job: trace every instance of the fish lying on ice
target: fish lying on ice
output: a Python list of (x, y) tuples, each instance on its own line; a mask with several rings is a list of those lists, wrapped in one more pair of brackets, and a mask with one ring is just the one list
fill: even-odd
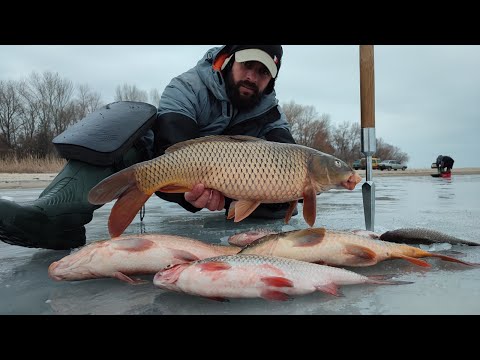
[(94, 242), (89, 244), (53, 263), (49, 266), (48, 273), (53, 280), (67, 280), (72, 281), (108, 277), (116, 278), (133, 284), (139, 282), (131, 277), (130, 275), (153, 274), (171, 264), (177, 264), (227, 254), (236, 254), (240, 248), (232, 246), (207, 244), (201, 241), (174, 235), (163, 235), (143, 234), (141, 235), (130, 235), (119, 238)]
[(423, 228), (402, 228), (391, 231), (388, 231), (380, 235), (380, 239), (385, 241), (410, 244), (423, 244), (428, 245), (436, 243), (445, 243), (474, 246), (480, 246), (479, 242), (465, 240), (434, 230)]
[[(256, 240), (267, 235), (278, 234), (279, 232), (268, 229), (256, 229), (248, 231), (237, 233), (230, 236), (227, 240), (228, 244), (235, 246), (244, 247), (250, 244)], [(353, 230), (352, 233), (363, 236), (368, 237), (372, 239), (380, 239), (380, 234), (375, 233), (371, 231), (363, 230)]]
[(190, 191), (196, 184), (201, 183), (207, 188), (216, 189), (226, 196), (236, 200), (234, 221), (238, 222), (246, 218), (262, 203), (276, 203), (291, 202), (285, 218), (287, 224), (299, 200), (303, 198), (303, 215), (308, 225), (313, 226), (316, 216), (316, 195), (334, 188), (345, 188), (352, 191), (362, 178), (344, 161), (309, 147), (293, 144), (278, 143), (247, 136), (207, 136), (175, 144), (167, 149), (165, 154), (154, 159), (136, 164), (112, 175), (103, 180), (90, 190), (88, 199), (91, 204), (101, 205), (118, 198), (111, 211), (108, 224), (110, 235), (114, 237), (121, 235), (147, 200), (154, 192), (181, 193)]
[(287, 300), (293, 295), (302, 295), (319, 291), (339, 296), (338, 286), (358, 284), (380, 284), (389, 285), (408, 284), (412, 282), (387, 280), (380, 276), (364, 276), (348, 270), (279, 257), (256, 255), (231, 255), (211, 258), (184, 264), (175, 265), (164, 269), (155, 274), (153, 282), (155, 286), (165, 289), (204, 297), (221, 301), (227, 298), (254, 298), (259, 297), (269, 300)]
[(276, 256), (316, 263), (321, 263), (338, 266), (370, 266), (382, 261), (392, 259), (403, 259), (420, 266), (429, 267), (429, 263), (418, 258), (429, 257), (435, 257), (447, 261), (455, 262), (471, 266), (480, 266), (480, 264), (469, 263), (449, 256), (430, 252), (408, 245), (392, 243), (380, 240), (376, 240), (349, 232), (327, 230), (323, 228), (311, 228), (302, 230), (297, 230), (264, 236), (256, 240), (242, 249), (238, 254), (252, 254)]

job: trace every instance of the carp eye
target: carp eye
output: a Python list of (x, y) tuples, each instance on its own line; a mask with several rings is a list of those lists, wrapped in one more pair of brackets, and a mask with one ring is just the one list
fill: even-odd
[(340, 168), (341, 166), (341, 162), (339, 160), (335, 160), (335, 162), (334, 163), (337, 168)]

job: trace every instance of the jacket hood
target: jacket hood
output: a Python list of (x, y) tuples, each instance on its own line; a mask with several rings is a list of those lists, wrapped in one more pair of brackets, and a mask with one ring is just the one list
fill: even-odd
[(213, 65), (217, 59), (220, 54), (222, 54), (226, 47), (225, 45), (220, 47), (215, 47), (208, 50), (203, 57), (197, 64), (196, 69), (199, 76), (202, 81), (217, 99), (227, 101), (228, 97), (225, 89), (223, 76), (220, 70), (214, 69)]

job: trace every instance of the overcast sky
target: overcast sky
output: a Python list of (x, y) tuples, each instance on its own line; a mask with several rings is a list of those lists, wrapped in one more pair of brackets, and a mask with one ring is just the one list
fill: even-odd
[[(409, 155), (410, 159), (407, 165), (411, 168), (428, 168), (439, 154), (453, 156), (456, 167), (480, 167), (480, 45), (463, 46), (379, 45), (374, 47), (375, 59), (375, 111), (376, 135)], [(24, 45), (18, 46), (0, 45), (0, 80), (21, 80), (34, 71), (41, 73), (45, 71), (55, 72), (77, 85), (87, 84), (94, 90), (100, 93), (104, 102), (114, 102), (115, 86), (127, 83), (147, 92), (156, 88), (160, 94), (172, 78), (194, 66), (207, 50), (216, 45), (135, 45), (131, 46), (81, 45)], [(297, 104), (313, 106), (319, 114), (328, 114), (333, 124), (337, 125), (346, 121), (360, 123), (359, 47), (354, 45), (284, 45), (284, 55), (276, 86), (277, 96), (281, 104), (294, 100)]]

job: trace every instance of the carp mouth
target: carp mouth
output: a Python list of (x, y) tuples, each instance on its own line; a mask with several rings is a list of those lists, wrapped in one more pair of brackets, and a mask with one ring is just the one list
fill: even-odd
[(58, 260), (57, 262), (54, 262), (49, 266), (48, 271), (48, 275), (54, 280), (59, 281), (63, 280), (63, 278), (57, 275), (55, 275), (55, 270), (58, 266), (59, 264)]
[(353, 190), (356, 186), (362, 179), (358, 174), (359, 173), (353, 172), (347, 180), (342, 182), (341, 185), (347, 189), (349, 190)]

